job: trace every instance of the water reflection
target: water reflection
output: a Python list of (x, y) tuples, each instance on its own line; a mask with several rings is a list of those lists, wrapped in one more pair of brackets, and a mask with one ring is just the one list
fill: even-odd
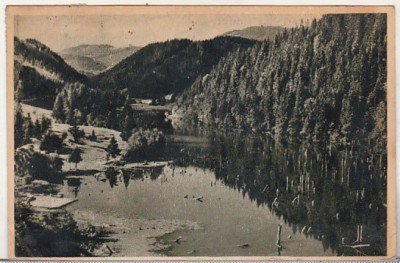
[[(386, 255), (386, 155), (372, 152), (370, 148), (362, 145), (339, 146), (332, 144), (304, 144), (292, 145), (278, 143), (273, 140), (241, 136), (212, 134), (208, 137), (197, 136), (169, 137), (166, 153), (160, 159), (175, 162), (167, 168), (171, 171), (171, 182), (174, 176), (191, 176), (184, 168), (191, 166), (195, 167), (193, 173), (200, 175), (206, 170), (213, 171), (215, 178), (208, 183), (215, 192), (221, 189), (214, 186), (218, 183), (239, 191), (243, 197), (260, 206), (265, 207), (292, 228), (294, 234), (298, 233), (321, 241), (325, 250), (334, 250), (337, 255), (359, 256), (364, 255)], [(104, 182), (108, 181), (112, 188), (122, 182), (127, 190), (137, 180), (143, 181), (147, 178), (152, 182), (168, 183), (162, 167), (144, 169), (140, 168), (128, 170), (110, 168), (104, 174)], [(73, 182), (77, 193), (81, 183)], [(277, 247), (278, 255), (284, 247)], [(179, 169), (175, 173), (175, 167), (184, 167)], [(191, 198), (192, 192), (186, 197)]]
[[(163, 168), (162, 166), (158, 167), (145, 168), (125, 169), (120, 169), (121, 174), (120, 175), (124, 183), (126, 189), (127, 188), (128, 188), (130, 181), (131, 180), (139, 180), (143, 181), (145, 178), (149, 178), (153, 181), (156, 181), (160, 176), (162, 172)], [(118, 173), (114, 176), (117, 177)]]
[(259, 206), (265, 204), (277, 217), (281, 218), (292, 227), (293, 231), (321, 240), (325, 249), (334, 249), (338, 255), (382, 255), (386, 253), (386, 155), (374, 153), (368, 148), (362, 145), (336, 146), (332, 144), (324, 145), (285, 145), (268, 139), (250, 138), (244, 139), (238, 136), (221, 136), (213, 135), (208, 140), (208, 147), (193, 143), (171, 143), (169, 156), (173, 156), (177, 165), (184, 166), (193, 165), (215, 171), (215, 177), (226, 185), (241, 192), (243, 198), (247, 197)]
[(131, 174), (128, 172), (124, 170), (120, 171), (122, 172), (122, 174), (124, 185), (126, 189), (128, 188), (131, 177)]

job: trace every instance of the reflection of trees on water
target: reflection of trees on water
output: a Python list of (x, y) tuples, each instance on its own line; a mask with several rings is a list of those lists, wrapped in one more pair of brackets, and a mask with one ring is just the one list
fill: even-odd
[[(386, 156), (370, 152), (368, 148), (361, 145), (346, 146), (324, 145), (285, 145), (276, 143), (272, 140), (250, 139), (243, 140), (237, 137), (215, 136), (210, 142), (208, 149), (188, 146), (179, 150), (181, 156), (176, 159), (177, 164), (185, 166), (190, 165), (209, 168), (215, 172), (215, 176), (226, 185), (239, 190), (242, 194), (259, 205), (266, 205), (275, 214), (292, 227), (293, 231), (321, 240), (325, 249), (333, 249), (340, 255), (381, 255), (386, 253)], [(368, 244), (371, 246), (356, 249), (347, 247), (348, 245)]]
[(122, 172), (122, 174), (124, 185), (126, 189), (128, 188), (131, 176), (130, 173), (129, 173), (124, 170), (120, 171)]
[[(125, 170), (126, 169), (121, 169), (122, 176), (121, 179), (123, 182), (125, 186), (125, 188), (128, 188), (131, 179), (132, 180), (142, 180), (142, 182), (145, 178), (149, 178), (153, 181), (157, 180), (160, 176), (162, 172), (163, 168), (164, 167), (153, 167), (151, 168), (141, 168)], [(118, 176), (117, 177), (118, 174), (115, 175), (115, 180), (117, 180)]]
[(118, 177), (119, 171), (113, 167), (109, 167), (105, 172), (105, 175), (109, 182), (111, 188), (118, 185)]

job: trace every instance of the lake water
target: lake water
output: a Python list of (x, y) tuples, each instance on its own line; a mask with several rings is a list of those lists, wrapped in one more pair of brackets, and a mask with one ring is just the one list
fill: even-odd
[[(77, 195), (79, 201), (72, 205), (70, 209), (100, 211), (128, 218), (136, 215), (151, 219), (174, 219), (195, 221), (202, 227), (198, 230), (180, 230), (161, 238), (160, 242), (171, 245), (171, 249), (161, 252), (171, 256), (303, 256), (364, 255), (382, 255), (386, 253), (386, 159), (384, 155), (374, 154), (361, 145), (344, 147), (336, 147), (332, 145), (290, 145), (280, 144), (268, 139), (257, 139), (246, 136), (210, 134), (206, 135), (185, 133), (169, 136), (165, 152), (160, 153), (159, 160), (175, 161), (173, 165), (147, 170), (138, 170), (119, 177), (116, 185), (100, 181), (91, 176), (79, 180), (71, 179), (65, 187), (71, 195)], [(280, 245), (276, 246), (278, 228), (282, 224)], [(172, 241), (182, 236), (179, 243)]]

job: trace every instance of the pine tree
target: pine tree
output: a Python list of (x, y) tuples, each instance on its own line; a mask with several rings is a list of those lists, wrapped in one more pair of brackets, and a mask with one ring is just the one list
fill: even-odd
[(128, 95), (125, 101), (123, 109), (121, 113), (122, 117), (124, 118), (123, 121), (122, 125), (121, 138), (126, 141), (127, 141), (132, 134), (132, 130), (135, 126), (135, 124), (133, 118), (133, 111), (130, 104), (130, 99)]
[(71, 127), (68, 131), (70, 132), (74, 139), (74, 142), (79, 143), (79, 140), (85, 135), (84, 131), (79, 129), (76, 124), (75, 125)]
[(118, 130), (120, 124), (117, 117), (116, 111), (113, 107), (109, 112), (106, 119), (106, 127), (111, 129), (115, 129)]
[(29, 112), (28, 115), (26, 119), (25, 126), (25, 133), (24, 138), (25, 142), (30, 142), (30, 138), (33, 137), (34, 133), (34, 125), (32, 121)]
[(63, 98), (66, 97), (65, 93), (67, 93), (63, 90), (57, 95), (53, 108), (53, 115), (55, 119), (61, 121), (63, 124), (66, 120), (66, 116), (64, 107), (64, 103)]
[(40, 124), (39, 119), (36, 119), (34, 126), (34, 137), (38, 139), (39, 139), (42, 137), (41, 126), (41, 122)]
[(120, 150), (118, 146), (118, 144), (116, 140), (113, 135), (113, 137), (110, 140), (110, 142), (107, 148), (107, 151), (112, 158), (114, 158), (118, 155), (120, 154)]
[(24, 119), (22, 113), (20, 104), (17, 104), (16, 107), (15, 115), (14, 120), (14, 148), (18, 148), (20, 146), (24, 144)]
[(45, 134), (51, 127), (51, 121), (50, 119), (43, 116), (41, 122), (41, 134)]
[(69, 155), (69, 160), (67, 160), (71, 163), (75, 163), (75, 169), (77, 169), (77, 164), (82, 161), (81, 152), (81, 151), (77, 146), (72, 152), (70, 156)]
[(97, 137), (94, 130), (92, 130), (92, 132), (90, 136), (89, 137), (90, 140), (92, 141), (96, 141), (97, 139)]

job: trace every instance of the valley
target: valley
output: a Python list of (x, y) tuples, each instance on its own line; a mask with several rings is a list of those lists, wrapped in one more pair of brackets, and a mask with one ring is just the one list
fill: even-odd
[[(181, 257), (260, 256), (381, 256), (387, 253), (387, 115), (386, 16), (381, 14), (328, 15), (304, 25), (291, 28), (277, 27), (251, 27), (227, 32), (207, 40), (174, 39), (150, 44), (143, 47), (116, 48), (110, 45), (81, 45), (56, 53), (38, 40), (14, 38), (14, 129), (16, 250), (19, 256), (71, 257), (90, 256), (134, 257), (163, 256)], [(63, 205), (47, 204), (42, 200), (54, 200)]]

